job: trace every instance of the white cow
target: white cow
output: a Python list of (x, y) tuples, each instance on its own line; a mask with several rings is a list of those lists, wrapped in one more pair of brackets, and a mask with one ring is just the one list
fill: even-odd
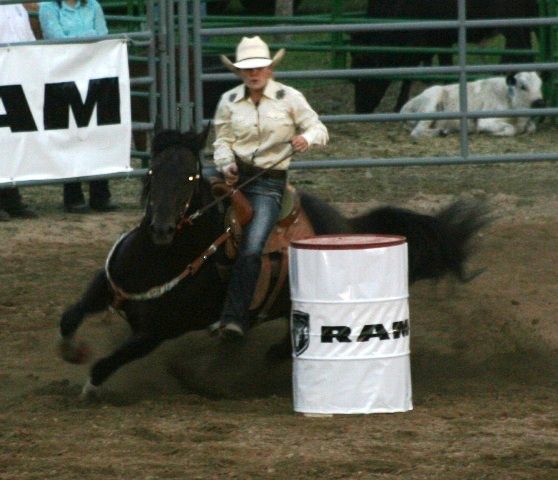
[[(506, 77), (496, 77), (474, 81), (467, 84), (468, 111), (507, 110), (544, 107), (542, 96), (542, 82), (538, 74), (534, 72), (520, 72)], [(401, 109), (401, 113), (426, 113), (446, 111), (459, 112), (459, 83), (441, 86), (435, 86), (428, 88), (405, 104)], [(492, 118), (470, 119), (468, 123), (468, 132), (484, 132), (499, 136), (511, 136), (521, 133), (530, 133), (536, 131), (536, 126), (531, 117)], [(439, 120), (421, 120), (417, 122), (411, 122), (413, 128), (411, 134), (414, 138), (423, 137), (443, 136), (450, 132), (459, 131), (460, 125), (459, 119), (441, 119)]]

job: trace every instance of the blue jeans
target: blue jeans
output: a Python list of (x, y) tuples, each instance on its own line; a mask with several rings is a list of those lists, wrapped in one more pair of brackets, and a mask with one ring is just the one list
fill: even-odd
[[(221, 316), (221, 323), (237, 322), (245, 331), (249, 326), (250, 321), (248, 313), (261, 268), (261, 256), (267, 240), (279, 217), (286, 180), (272, 179), (261, 176), (242, 189), (243, 192), (253, 208), (253, 217), (250, 223), (244, 227), (237, 257), (232, 270), (224, 306)], [(243, 182), (247, 179), (240, 176), (239, 183)]]

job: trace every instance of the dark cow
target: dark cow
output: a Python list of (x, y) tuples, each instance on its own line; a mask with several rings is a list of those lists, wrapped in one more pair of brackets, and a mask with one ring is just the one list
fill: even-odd
[[(272, 0), (240, 0), (240, 3), (244, 10), (248, 15), (271, 15), (275, 12), (276, 6), (276, 1)], [(207, 3), (207, 13), (211, 15), (220, 15), (227, 13), (227, 9), (232, 2), (229, 0), (214, 0)], [(293, 8), (296, 12), (302, 0), (294, 0)]]
[[(407, 19), (456, 20), (458, 15), (457, 1), (449, 0), (431, 0), (427, 2), (417, 2), (406, 0), (368, 0), (367, 15), (372, 18), (389, 19), (400, 18), (402, 22)], [(449, 47), (457, 43), (457, 29), (447, 30), (408, 30), (353, 33), (351, 42), (356, 45), (377, 46)], [(468, 19), (513, 18), (534, 17), (538, 15), (537, 0), (467, 0), (466, 5), (466, 14)], [(431, 63), (434, 54), (400, 53), (352, 53), (352, 68), (375, 68), (408, 67)], [(363, 77), (354, 81), (355, 87), (355, 112), (360, 113), (373, 112), (380, 102), (391, 81), (390, 79), (368, 78)], [(498, 29), (468, 29), (467, 38), (469, 42), (479, 42), (500, 33), (505, 36), (506, 48), (515, 49), (531, 49), (531, 30), (526, 27), (510, 27)], [(533, 61), (532, 55), (527, 54), (523, 56), (502, 56), (501, 63), (527, 62)], [(400, 96), (394, 110), (398, 111), (408, 98), (408, 82), (405, 91)], [(440, 64), (451, 64), (451, 55), (441, 55)]]

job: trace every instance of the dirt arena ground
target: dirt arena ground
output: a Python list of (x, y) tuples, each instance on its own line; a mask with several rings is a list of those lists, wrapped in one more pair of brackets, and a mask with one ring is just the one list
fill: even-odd
[[(558, 184), (557, 163), (445, 167), (419, 167), (293, 172), (292, 182), (337, 205), (349, 214), (383, 203), (397, 204), (429, 213), (460, 197), (476, 197), (489, 203), (495, 221), (479, 235), (470, 268), (486, 268), (486, 272), (469, 284), (420, 282), (411, 288), (413, 411), (405, 413), (307, 418), (292, 412), (290, 360), (275, 365), (264, 362), (264, 351), (286, 328), (284, 321), (274, 321), (251, 332), (244, 347), (224, 347), (203, 332), (195, 332), (167, 343), (149, 357), (123, 368), (104, 387), (99, 401), (83, 403), (78, 398), (89, 367), (64, 364), (56, 355), (57, 322), (64, 307), (75, 301), (119, 234), (136, 224), (142, 214), (137, 205), (138, 182), (132, 179), (112, 182), (114, 194), (123, 207), (118, 213), (74, 216), (60, 212), (60, 186), (26, 188), (22, 193), (39, 210), (39, 220), (0, 223), (0, 479), (322, 479), (555, 480), (558, 476), (558, 300)], [(345, 158), (400, 156), (403, 143), (415, 154), (455, 149), (459, 143), (454, 137), (423, 143), (410, 141), (401, 126), (393, 125), (344, 125), (331, 128), (333, 142)], [(118, 316), (108, 313), (88, 319), (78, 334), (93, 346), (95, 359), (107, 352), (127, 334), (125, 324)], [(533, 136), (513, 139), (473, 138), (472, 148), (489, 152), (554, 150), (557, 128), (548, 124)]]

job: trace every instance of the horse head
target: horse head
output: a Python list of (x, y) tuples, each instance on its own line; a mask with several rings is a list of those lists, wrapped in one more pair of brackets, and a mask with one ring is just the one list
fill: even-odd
[(158, 245), (169, 245), (182, 225), (196, 191), (201, 178), (201, 169), (200, 152), (204, 145), (208, 132), (207, 128), (204, 132), (197, 134), (192, 132), (182, 133), (172, 130), (166, 130), (159, 133), (153, 138), (151, 167), (148, 173), (144, 195), (147, 201), (146, 216), (152, 241)]

